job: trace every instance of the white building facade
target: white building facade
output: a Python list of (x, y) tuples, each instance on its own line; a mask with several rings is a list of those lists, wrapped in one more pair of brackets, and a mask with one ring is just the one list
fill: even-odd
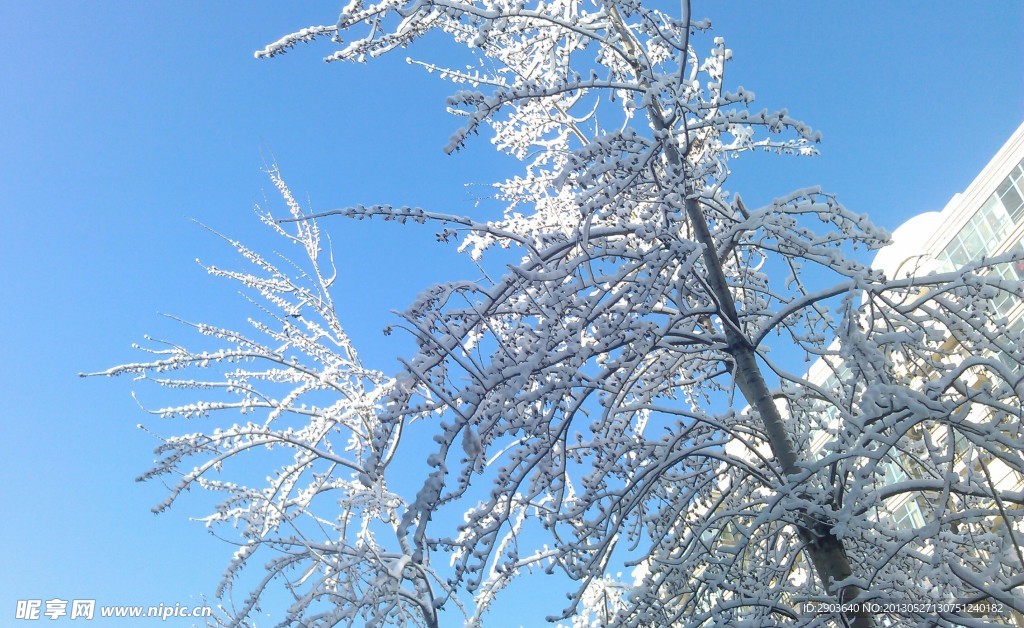
[[(923, 213), (909, 219), (893, 233), (893, 242), (877, 254), (872, 266), (892, 279), (922, 276), (934, 272), (955, 272), (966, 264), (1024, 250), (1024, 127), (1023, 123), (966, 189), (953, 197), (941, 211)], [(993, 457), (959, 436), (954, 446), (958, 456), (951, 468), (957, 478), (984, 472), (993, 490), (1011, 494), (1024, 494), (1024, 475), (998, 457)], [(937, 504), (935, 493), (902, 493), (887, 500), (874, 511), (873, 516), (898, 532), (926, 528), (939, 511), (949, 510), (950, 504)], [(1008, 349), (1017, 348), (1024, 337), (1024, 294), (1001, 290), (992, 296), (989, 323), (1002, 333)], [(997, 505), (1012, 516), (989, 517), (989, 532), (1002, 538), (1001, 548), (1019, 548), (1024, 545), (1024, 525), (1019, 504), (1005, 503)], [(844, 364), (820, 360), (809, 372), (809, 378), (828, 388), (838, 386), (847, 370)], [(905, 464), (894, 455), (893, 461), (886, 464), (884, 484), (895, 484), (915, 479), (912, 461)], [(954, 330), (945, 330), (949, 336), (941, 346), (943, 361), (956, 362), (969, 358)], [(1012, 281), (1024, 280), (1024, 261), (1017, 260), (997, 265), (989, 271)], [(980, 424), (994, 420), (991, 407), (972, 407), (963, 419)], [(809, 444), (812, 451), (821, 452), (833, 436), (827, 430), (814, 432)], [(1002, 623), (1024, 626), (1024, 614), (1008, 609), (998, 617), (988, 617)], [(1012, 359), (1003, 354), (998, 356), (1019, 379), (1018, 386), (1024, 386), (1024, 373), (1018, 358)], [(1021, 419), (1019, 409), (1016, 416), (1006, 412), (1001, 422), (1020, 437)], [(940, 427), (932, 427), (932, 442), (943, 444), (947, 434)], [(985, 383), (983, 374), (972, 385), (982, 387)], [(919, 371), (914, 375), (924, 382), (928, 375)], [(1014, 595), (1024, 600), (1023, 585)], [(921, 544), (922, 552), (928, 554), (927, 544)], [(1012, 556), (1010, 562), (1019, 563), (1019, 558)]]

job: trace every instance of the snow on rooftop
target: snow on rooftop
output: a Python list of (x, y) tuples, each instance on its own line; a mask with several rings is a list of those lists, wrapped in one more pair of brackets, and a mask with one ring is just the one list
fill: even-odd
[(888, 279), (900, 276), (924, 274), (936, 268), (936, 263), (927, 256), (926, 243), (940, 225), (941, 212), (933, 211), (916, 215), (905, 222), (892, 233), (892, 242), (877, 253), (872, 263), (872, 267), (883, 271)]

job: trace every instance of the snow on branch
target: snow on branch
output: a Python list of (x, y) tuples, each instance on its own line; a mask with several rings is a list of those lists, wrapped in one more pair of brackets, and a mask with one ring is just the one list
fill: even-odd
[[(438, 624), (442, 618), (482, 624), (511, 581), (530, 576), (566, 588), (569, 603), (549, 618), (612, 625), (771, 625), (784, 622), (865, 626), (906, 616), (873, 617), (863, 611), (803, 613), (802, 602), (995, 600), (1007, 610), (986, 618), (1001, 622), (1024, 607), (1014, 592), (1024, 567), (1023, 457), (1024, 357), (1020, 332), (997, 314), (996, 299), (1020, 299), (1021, 283), (998, 270), (1020, 254), (981, 260), (950, 273), (889, 279), (856, 257), (888, 244), (888, 234), (817, 188), (798, 190), (752, 210), (726, 188), (735, 159), (754, 151), (813, 156), (821, 135), (783, 110), (752, 112), (753, 91), (727, 87), (731, 50), (685, 9), (678, 18), (635, 0), (352, 1), (332, 26), (299, 31), (256, 53), (264, 58), (328, 34), (337, 47), (327, 60), (360, 61), (413, 45), (429, 33), (446, 37), (476, 63), (462, 67), (425, 60), (417, 63), (459, 86), (447, 105), (464, 123), (447, 145), (450, 152), (488, 131), (497, 149), (523, 162), (523, 171), (494, 186), (505, 215), (490, 221), (382, 204), (305, 215), (273, 170), (291, 217), (263, 221), (304, 253), (303, 264), (285, 268), (229, 239), (252, 268), (246, 271), (208, 270), (243, 286), (262, 309), (246, 334), (198, 324), (193, 328), (223, 344), (211, 353), (158, 344), (148, 359), (99, 373), (133, 375), (212, 397), (156, 412), (187, 419), (247, 414), (258, 418), (167, 439), (150, 477), (178, 477), (163, 508), (193, 484), (227, 496), (208, 524), (238, 523), (245, 539), (225, 579), (229, 584), (257, 551), (275, 554), (247, 602), (230, 612), (243, 622), (268, 586), (281, 581), (295, 596), (287, 621)], [(439, 241), (458, 240), (485, 278), (437, 283), (397, 314), (417, 347), (391, 377), (363, 367), (342, 328), (329, 291), (339, 274), (322, 251), (317, 220), (336, 216), (437, 224)], [(271, 475), (250, 484), (224, 479), (258, 452)], [(911, 620), (949, 625), (978, 619), (958, 613), (916, 615)], [(412, 429), (429, 434), (422, 460), (405, 457)], [(412, 476), (419, 488), (391, 492)], [(513, 253), (492, 257), (495, 244)]]
[[(445, 590), (427, 564), (410, 562), (408, 547), (394, 532), (407, 504), (386, 485), (384, 453), (393, 446), (379, 417), (396, 381), (363, 365), (345, 333), (330, 292), (338, 273), (331, 252), (323, 248), (318, 225), (305, 215), (274, 167), (269, 173), (293, 220), (288, 230), (266, 210), (258, 210), (264, 225), (304, 255), (282, 266), (238, 242), (222, 236), (248, 266), (239, 271), (207, 266), (210, 275), (239, 284), (257, 311), (247, 332), (178, 321), (223, 345), (216, 351), (197, 351), (163, 343), (144, 349), (154, 359), (127, 364), (90, 375), (130, 375), (178, 394), (191, 391), (206, 398), (150, 411), (162, 419), (202, 420), (200, 431), (161, 439), (157, 463), (138, 480), (168, 479), (171, 483), (167, 498), (153, 508), (156, 513), (166, 509), (195, 486), (223, 496), (214, 512), (199, 519), (213, 530), (236, 529), (242, 541), (217, 592), (224, 598), (227, 621), (243, 621), (272, 586), (284, 587), (297, 600), (282, 625), (304, 618), (328, 600), (347, 599), (346, 603), (331, 602), (318, 618), (332, 622), (436, 624), (433, 594)], [(235, 607), (231, 593), (239, 579), (252, 585), (241, 604)], [(244, 574), (261, 570), (268, 559), (265, 575), (253, 581)]]

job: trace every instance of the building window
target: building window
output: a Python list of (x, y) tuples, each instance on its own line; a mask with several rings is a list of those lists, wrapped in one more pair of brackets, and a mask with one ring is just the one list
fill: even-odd
[(890, 485), (904, 480), (908, 478), (908, 476), (901, 466), (895, 462), (888, 462), (885, 466), (885, 484)]
[(1022, 160), (998, 187), (996, 193), (1006, 211), (1015, 224), (1019, 224), (1024, 218), (1024, 183), (1024, 160)]
[[(1014, 262), (1014, 269), (1016, 273), (1018, 278), (1024, 280), (1024, 259)], [(1019, 253), (1024, 251), (1024, 238), (1022, 238), (1017, 247), (1016, 250)]]
[(924, 524), (924, 518), (919, 505), (914, 499), (910, 499), (902, 505), (893, 510), (893, 519), (894, 527), (898, 530), (904, 530), (922, 527)]
[(950, 269), (956, 269), (969, 262), (991, 254), (1013, 229), (1013, 223), (998, 195), (993, 194), (943, 250), (938, 257)]
[[(1016, 294), (1004, 291), (1000, 291), (991, 301), (995, 316), (998, 318), (1002, 317), (1009, 318), (1012, 311), (1019, 299)], [(1009, 282), (1014, 283), (1018, 280), (1015, 271), (1011, 269), (1009, 264), (1003, 264), (993, 268), (993, 272)]]

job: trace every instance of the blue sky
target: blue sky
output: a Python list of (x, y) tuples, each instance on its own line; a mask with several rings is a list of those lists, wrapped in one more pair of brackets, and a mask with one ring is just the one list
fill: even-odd
[[(443, 112), (449, 86), (394, 57), (364, 66), (322, 64), (327, 47), (307, 47), (270, 61), (254, 61), (252, 51), (295, 29), (332, 20), (342, 2), (0, 2), (0, 217), (0, 364), (4, 370), (0, 416), (0, 478), (7, 493), (0, 526), (0, 625), (12, 624), (16, 599), (93, 598), (100, 604), (199, 604), (201, 595), (212, 591), (233, 550), (186, 519), (203, 514), (201, 499), (187, 500), (160, 517), (148, 510), (165, 496), (163, 486), (132, 481), (151, 463), (155, 439), (134, 427), (140, 420), (162, 434), (185, 430), (143, 416), (131, 398), (131, 380), (81, 380), (76, 375), (138, 358), (129, 347), (145, 334), (186, 340), (187, 334), (158, 313), (228, 325), (245, 318), (242, 301), (193, 262), (231, 260), (224, 246), (189, 219), (258, 245), (265, 237), (250, 208), (273, 191), (261, 169), (266, 159), (276, 159), (296, 195), (321, 210), (359, 202), (409, 203), (448, 213), (489, 212), (463, 183), (485, 183), (517, 172), (482, 138), (452, 158), (440, 151), (459, 122)], [(918, 212), (941, 209), (951, 195), (964, 188), (1016, 127), (1024, 114), (1024, 6), (1016, 0), (871, 2), (854, 3), (762, 2), (694, 2), (694, 15), (710, 17), (735, 54), (725, 81), (757, 92), (755, 107), (784, 108), (823, 132), (822, 156), (811, 160), (759, 156), (738, 161), (732, 186), (751, 207), (798, 187), (818, 184), (889, 229)], [(324, 223), (350, 273), (339, 298), (351, 311), (347, 326), (369, 364), (389, 371), (406, 344), (380, 334), (391, 309), (404, 307), (428, 282), (469, 271), (450, 249), (435, 245), (431, 230), (340, 221)], [(520, 604), (517, 615), (494, 616), (494, 625), (532, 624), (554, 608), (527, 613)], [(429, 45), (411, 51), (431, 57)]]

